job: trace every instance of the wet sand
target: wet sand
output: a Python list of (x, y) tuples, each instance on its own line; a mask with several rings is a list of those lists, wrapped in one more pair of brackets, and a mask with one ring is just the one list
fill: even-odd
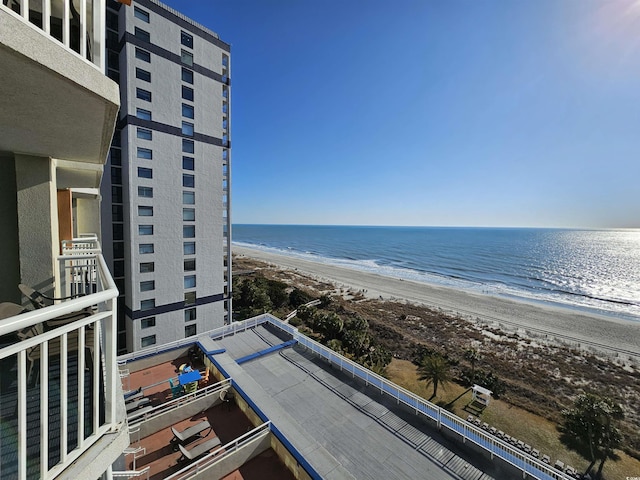
[(287, 270), (296, 270), (315, 279), (331, 283), (341, 288), (363, 291), (367, 297), (388, 300), (404, 301), (441, 309), (446, 312), (459, 315), (468, 320), (498, 324), (507, 329), (523, 329), (539, 335), (546, 335), (571, 343), (579, 343), (581, 347), (601, 350), (609, 353), (613, 351), (640, 357), (640, 323), (584, 312), (577, 310), (470, 292), (374, 274), (249, 248), (233, 245), (233, 253), (265, 262)]

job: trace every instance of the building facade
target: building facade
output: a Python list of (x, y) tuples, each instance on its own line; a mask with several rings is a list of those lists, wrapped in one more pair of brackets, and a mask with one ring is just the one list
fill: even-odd
[(118, 313), (119, 352), (131, 351), (188, 337), (221, 326), (231, 318), (230, 199), (230, 47), (213, 32), (155, 0), (137, 0), (131, 7), (109, 1), (106, 14), (107, 38), (107, 75), (120, 83), (121, 106), (102, 189), (102, 229), (105, 254), (120, 292)]

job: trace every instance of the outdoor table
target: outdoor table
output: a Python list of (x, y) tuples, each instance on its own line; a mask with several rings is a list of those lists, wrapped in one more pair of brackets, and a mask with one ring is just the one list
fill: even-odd
[(187, 384), (199, 381), (202, 377), (199, 371), (195, 370), (193, 371), (178, 375), (179, 384), (183, 386)]

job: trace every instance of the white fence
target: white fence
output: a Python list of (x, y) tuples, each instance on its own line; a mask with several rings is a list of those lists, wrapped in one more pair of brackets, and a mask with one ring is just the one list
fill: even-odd
[[(116, 337), (116, 317), (115, 302), (117, 291), (101, 254), (86, 255), (59, 256), (60, 279), (57, 283), (58, 291), (65, 296), (81, 292), (83, 296), (8, 318), (0, 322), (0, 337), (6, 340), (0, 350), (0, 360), (5, 370), (2, 374), (7, 381), (2, 390), (3, 404), (15, 405), (17, 419), (16, 440), (12, 444), (7, 437), (2, 439), (2, 448), (16, 448), (17, 478), (24, 479), (37, 473), (40, 478), (53, 477), (75, 460), (91, 445), (112, 429), (117, 429), (124, 420), (116, 417), (117, 388)], [(33, 450), (39, 451), (39, 461), (32, 462)], [(3, 464), (3, 475), (8, 472)], [(13, 380), (9, 371), (15, 372)], [(50, 455), (57, 455), (53, 462)], [(52, 368), (60, 374), (51, 373)]]

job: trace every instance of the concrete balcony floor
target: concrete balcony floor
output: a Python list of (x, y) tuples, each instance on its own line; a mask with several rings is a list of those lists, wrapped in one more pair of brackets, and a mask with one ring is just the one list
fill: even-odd
[[(177, 430), (181, 431), (203, 420), (208, 420), (212, 427), (212, 432), (204, 431), (205, 438), (197, 439), (188, 445), (190, 449), (217, 436), (223, 445), (246, 433), (255, 427), (237, 406), (232, 402), (230, 405), (220, 404), (173, 425)], [(135, 460), (135, 469), (140, 470), (148, 466), (150, 467), (149, 479), (158, 480), (164, 478), (187, 466), (189, 461), (179, 461), (181, 453), (175, 451), (171, 441), (173, 434), (170, 428), (166, 428), (138, 441), (132, 433), (131, 447), (143, 447), (146, 453)], [(160, 364), (131, 374), (124, 382), (125, 389), (136, 389), (144, 386), (144, 395), (150, 399), (153, 406), (172, 399), (168, 379), (176, 376), (180, 365), (189, 361), (185, 356), (173, 361)], [(273, 450), (269, 449), (245, 464), (239, 469), (224, 477), (225, 480), (269, 480), (274, 479), (293, 480), (294, 476), (279, 459)], [(133, 455), (126, 455), (126, 468), (133, 469)], [(193, 368), (202, 369), (202, 365), (193, 365)], [(160, 384), (150, 388), (145, 387), (156, 383)]]

